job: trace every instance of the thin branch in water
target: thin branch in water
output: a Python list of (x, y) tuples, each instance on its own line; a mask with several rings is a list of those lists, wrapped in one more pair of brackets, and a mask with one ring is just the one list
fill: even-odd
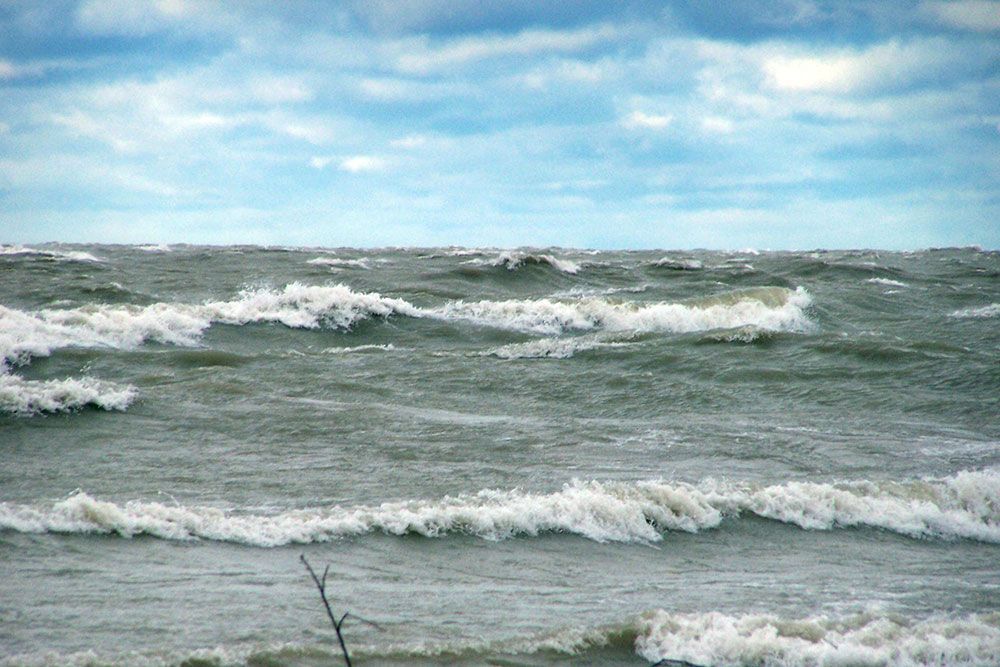
[(322, 578), (318, 577), (312, 567), (303, 554), (299, 556), (308, 571), (319, 592), (328, 616), (336, 632), (343, 654), (347, 667), (352, 667), (351, 659), (342, 634), (341, 628), (349, 613), (345, 612), (338, 621), (331, 608), (326, 595), (326, 582), (329, 571), (329, 565), (326, 566)]

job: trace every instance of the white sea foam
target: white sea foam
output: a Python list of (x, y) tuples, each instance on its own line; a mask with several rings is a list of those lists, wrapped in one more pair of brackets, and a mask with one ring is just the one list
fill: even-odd
[(705, 665), (758, 665), (776, 667), (831, 665), (865, 665), (891, 667), (906, 667), (955, 665), (980, 666), (1000, 664), (1000, 614), (975, 614), (963, 617), (936, 616), (920, 620), (912, 620), (896, 615), (871, 612), (842, 617), (819, 616), (801, 619), (791, 619), (767, 614), (727, 615), (715, 612), (696, 614), (674, 614), (659, 610), (642, 616), (635, 645), (637, 654), (652, 662), (667, 659), (682, 660)]
[(366, 270), (371, 269), (368, 258), (348, 259), (329, 257), (318, 257), (307, 261), (308, 264), (326, 266), (332, 269), (347, 268), (357, 268)]
[(615, 303), (601, 299), (585, 299), (568, 303), (548, 299), (468, 302), (456, 301), (431, 310), (427, 313), (448, 320), (463, 320), (481, 325), (549, 335), (572, 331), (603, 330), (617, 332), (660, 332), (681, 333), (753, 325), (765, 330), (806, 331), (814, 327), (805, 311), (811, 300), (807, 292), (801, 288), (794, 291), (778, 287), (765, 287), (726, 293), (684, 303)]
[(660, 481), (620, 482), (572, 481), (556, 492), (545, 494), (492, 490), (435, 500), (410, 500), (366, 506), (300, 509), (274, 514), (228, 512), (216, 508), (172, 506), (138, 500), (116, 505), (79, 492), (50, 506), (0, 503), (0, 528), (22, 532), (103, 533), (129, 537), (143, 533), (166, 539), (210, 539), (263, 547), (327, 541), (345, 536), (379, 532), (395, 535), (416, 534), (435, 538), (458, 532), (492, 540), (554, 532), (571, 533), (600, 542), (654, 543), (663, 539), (666, 531), (696, 532), (717, 527), (726, 519), (749, 514), (812, 530), (858, 527), (879, 528), (915, 538), (962, 538), (1000, 544), (1000, 473), (994, 470), (962, 472), (948, 478), (897, 482), (822, 483), (796, 482), (767, 486), (706, 480), (696, 485)]
[(909, 287), (909, 285), (905, 283), (898, 281), (890, 279), (882, 278), (870, 278), (863, 281), (870, 284), (874, 284), (893, 287)]
[(594, 349), (627, 346), (629, 342), (598, 337), (588, 336), (579, 336), (564, 338), (543, 338), (521, 343), (510, 344), (491, 349), (482, 354), (509, 360), (542, 358), (563, 359), (572, 357), (575, 353)]
[(237, 299), (226, 301), (210, 301), (202, 304), (158, 303), (146, 306), (94, 304), (72, 309), (44, 309), (30, 313), (0, 306), (0, 354), (5, 362), (22, 363), (32, 356), (44, 356), (59, 348), (71, 346), (88, 347), (133, 348), (148, 340), (184, 346), (197, 345), (202, 332), (214, 323), (241, 325), (252, 323), (273, 322), (296, 328), (316, 328), (323, 325), (346, 329), (364, 318), (389, 315), (396, 312), (419, 317), (422, 312), (404, 300), (383, 297), (376, 293), (355, 292), (344, 285), (312, 286), (293, 283), (280, 290), (263, 288), (243, 290)]
[(145, 252), (154, 253), (165, 253), (172, 252), (172, 247), (168, 244), (148, 244), (144, 245), (140, 245), (136, 246), (137, 249)]
[(46, 412), (64, 412), (91, 405), (107, 410), (125, 410), (137, 395), (136, 389), (129, 385), (120, 385), (102, 381), (87, 377), (40, 381), (27, 380), (15, 375), (4, 373), (0, 375), (0, 411), (25, 416)]
[(364, 344), (362, 345), (346, 347), (334, 347), (326, 348), (322, 351), (327, 354), (347, 354), (359, 352), (378, 351), (394, 351), (398, 348), (391, 344)]
[(967, 319), (985, 319), (1000, 316), (1000, 303), (994, 303), (980, 307), (972, 307), (958, 310), (951, 313), (951, 317)]
[(689, 258), (678, 258), (664, 257), (654, 262), (654, 266), (675, 270), (699, 270), (703, 268), (703, 264), (700, 260)]
[(683, 303), (618, 303), (596, 298), (562, 301), (548, 299), (468, 302), (454, 301), (434, 308), (420, 308), (404, 300), (382, 296), (377, 293), (356, 292), (345, 285), (315, 286), (292, 283), (279, 290), (264, 288), (243, 290), (236, 299), (198, 304), (158, 303), (145, 306), (94, 304), (68, 309), (43, 309), (29, 313), (0, 305), (0, 353), (5, 364), (26, 362), (30, 357), (47, 355), (54, 349), (71, 346), (131, 349), (147, 341), (190, 346), (197, 345), (203, 332), (214, 323), (238, 325), (272, 322), (295, 328), (332, 327), (346, 329), (366, 318), (398, 315), (455, 321), (548, 335), (571, 331), (646, 332), (689, 332), (751, 325), (764, 330), (803, 331), (813, 326), (805, 312), (811, 297), (801, 288), (795, 291), (774, 287), (729, 292)]
[[(351, 643), (351, 656), (366, 662), (389, 658), (394, 662), (449, 658), (466, 664), (478, 656), (484, 664), (509, 656), (555, 652), (590, 663), (588, 651), (611, 646), (624, 648), (628, 644), (642, 658), (650, 662), (673, 659), (708, 665), (753, 665), (761, 667), (873, 666), (886, 667), (993, 667), (1000, 659), (1000, 614), (936, 615), (916, 620), (896, 614), (872, 611), (836, 617), (822, 616), (791, 618), (767, 614), (728, 615), (717, 612), (679, 614), (657, 609), (619, 623), (595, 627), (566, 627), (530, 635), (491, 640), (465, 639), (403, 643)], [(0, 657), (0, 667), (86, 666), (96, 664), (154, 667), (201, 662), (222, 666), (254, 664), (283, 664), (307, 654), (312, 660), (339, 660), (339, 649), (326, 643), (277, 642), (273, 643), (245, 643), (186, 651), (134, 651), (99, 654), (93, 651), (62, 653), (43, 651)]]
[(85, 262), (103, 262), (104, 260), (89, 253), (81, 251), (68, 251), (44, 249), (38, 249), (16, 245), (0, 246), (0, 256), (7, 255), (32, 255), (45, 257), (58, 260)]
[(538, 254), (519, 251), (503, 251), (491, 260), (472, 260), (471, 263), (488, 265), (498, 267), (503, 267), (511, 271), (516, 270), (525, 265), (538, 264), (546, 264), (564, 273), (575, 274), (581, 270), (581, 265), (570, 260), (558, 258), (550, 254)]

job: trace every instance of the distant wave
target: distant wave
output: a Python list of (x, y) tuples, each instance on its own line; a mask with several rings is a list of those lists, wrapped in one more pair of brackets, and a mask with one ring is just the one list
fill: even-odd
[(327, 266), (333, 269), (346, 268), (357, 268), (367, 270), (371, 268), (368, 258), (347, 259), (332, 257), (318, 257), (308, 261), (307, 264)]
[(958, 310), (951, 313), (951, 317), (967, 319), (985, 319), (1000, 316), (1000, 303), (994, 303), (980, 307), (972, 307)]
[(612, 339), (605, 337), (582, 336), (563, 338), (542, 338), (521, 343), (510, 344), (490, 349), (484, 355), (510, 360), (519, 359), (536, 359), (540, 358), (563, 359), (569, 358), (579, 352), (602, 348), (609, 348), (627, 346), (633, 344), (628, 341)]
[[(418, 307), (406, 300), (353, 290), (345, 285), (315, 286), (292, 283), (281, 289), (245, 289), (235, 299), (197, 304), (157, 303), (145, 306), (122, 304), (90, 304), (75, 308), (49, 308), (28, 312), (0, 305), (0, 376), (4, 378), (5, 393), (0, 410), (21, 414), (68, 409), (90, 404), (109, 409), (125, 409), (135, 390), (81, 380), (42, 385), (11, 378), (11, 368), (64, 347), (132, 349), (148, 341), (184, 346), (197, 346), (204, 331), (215, 323), (234, 325), (272, 322), (290, 327), (348, 329), (365, 319), (395, 315), (442, 320), (551, 336), (573, 332), (635, 333), (650, 332), (678, 333), (749, 327), (755, 332), (808, 330), (812, 325), (805, 311), (811, 299), (806, 291), (771, 287), (726, 292), (680, 303), (631, 303), (589, 298), (561, 301), (549, 299), (464, 302), (450, 301), (435, 307)], [(577, 338), (540, 340), (494, 348), (489, 354), (502, 358), (567, 358), (577, 351), (624, 344), (607, 340)]]
[(510, 271), (514, 271), (524, 266), (533, 265), (546, 265), (568, 274), (577, 274), (582, 268), (580, 264), (567, 259), (561, 259), (549, 254), (533, 253), (517, 251), (503, 251), (491, 260), (471, 260), (470, 263), (505, 268)]
[(40, 381), (27, 380), (15, 375), (4, 373), (0, 375), (0, 411), (20, 416), (28, 416), (46, 412), (50, 413), (71, 411), (88, 405), (107, 410), (125, 410), (133, 401), (137, 395), (135, 387), (102, 381), (87, 377)]
[(694, 271), (704, 269), (703, 264), (700, 260), (689, 258), (678, 258), (664, 257), (652, 263), (654, 266), (673, 270), (686, 271)]
[(811, 530), (859, 527), (877, 528), (916, 538), (968, 539), (1000, 544), (1000, 471), (963, 471), (949, 478), (888, 482), (861, 481), (838, 483), (791, 482), (768, 486), (722, 482), (709, 479), (695, 485), (662, 481), (620, 482), (574, 481), (549, 494), (491, 490), (434, 500), (408, 500), (367, 506), (302, 509), (267, 515), (137, 501), (120, 504), (100, 500), (80, 491), (50, 506), (0, 503), (0, 528), (29, 533), (104, 533), (129, 537), (146, 534), (165, 539), (206, 539), (265, 547), (328, 541), (339, 537), (377, 532), (395, 535), (418, 534), (429, 538), (461, 533), (492, 540), (559, 532), (574, 534), (599, 542), (656, 543), (669, 531), (697, 532), (718, 527), (725, 519), (747, 514)]
[(44, 249), (38, 249), (14, 245), (0, 245), (0, 256), (31, 255), (44, 257), (59, 260), (82, 262), (104, 262), (104, 260), (89, 253), (81, 251), (67, 251)]
[(436, 316), (451, 320), (463, 320), (482, 325), (540, 334), (552, 335), (574, 330), (585, 331), (591, 330), (681, 333), (753, 325), (767, 330), (806, 331), (814, 326), (804, 311), (811, 302), (809, 294), (801, 288), (794, 291), (779, 287), (764, 287), (727, 292), (680, 303), (617, 303), (601, 299), (586, 299), (570, 302), (555, 301), (548, 299), (465, 302), (452, 302), (430, 312)]
[[(792, 617), (761, 613), (730, 615), (719, 612), (673, 613), (659, 608), (613, 623), (595, 627), (568, 627), (487, 641), (471, 639), (406, 643), (379, 643), (351, 642), (351, 656), (364, 662), (421, 663), (427, 658), (463, 664), (507, 664), (505, 657), (551, 654), (560, 665), (569, 658), (581, 664), (596, 664), (595, 660), (607, 659), (607, 653), (591, 654), (596, 650), (622, 651), (623, 657), (634, 654), (651, 663), (663, 660), (685, 660), (695, 664), (770, 667), (814, 667), (818, 665), (877, 665), (881, 667), (992, 667), (1000, 662), (1000, 614), (934, 615), (919, 619), (875, 610), (832, 616)], [(297, 663), (304, 656), (325, 662), (341, 660), (338, 647), (329, 643), (280, 642), (268, 644), (254, 643), (172, 652), (101, 654), (89, 651), (72, 654), (45, 652), (0, 657), (0, 667), (33, 667), (140, 664), (155, 667), (183, 664), (209, 664), (223, 666)]]
[(293, 282), (280, 291), (263, 288), (243, 290), (237, 299), (226, 301), (209, 301), (202, 304), (158, 303), (146, 306), (94, 304), (72, 309), (44, 309), (30, 313), (0, 306), (0, 354), (6, 363), (23, 363), (33, 356), (45, 356), (55, 349), (72, 346), (88, 347), (133, 348), (148, 340), (177, 345), (196, 345), (202, 333), (214, 323), (241, 325), (262, 322), (277, 322), (293, 328), (315, 328), (325, 325), (335, 328), (348, 328), (358, 321), (373, 316), (387, 316), (395, 312), (420, 317), (421, 312), (406, 301), (382, 297), (376, 293), (358, 293), (343, 285), (327, 286), (308, 286)]
[(346, 329), (367, 318), (393, 315), (461, 322), (526, 332), (551, 335), (572, 331), (604, 330), (611, 332), (690, 332), (750, 325), (766, 330), (807, 331), (812, 325), (804, 310), (811, 301), (807, 292), (776, 287), (756, 288), (722, 293), (681, 303), (618, 303), (595, 298), (561, 302), (549, 299), (469, 302), (452, 300), (439, 307), (420, 308), (405, 300), (351, 290), (347, 285), (315, 286), (292, 283), (279, 290), (261, 288), (244, 290), (232, 301), (208, 301), (201, 304), (157, 303), (145, 306), (94, 304), (69, 309), (43, 309), (29, 313), (0, 305), (0, 354), (5, 364), (26, 362), (30, 357), (48, 355), (55, 349), (72, 346), (131, 349), (148, 340), (175, 345), (196, 345), (204, 331), (214, 323), (237, 325), (271, 322), (294, 328), (328, 327)]
[(145, 252), (154, 253), (165, 253), (172, 252), (172, 247), (168, 244), (148, 244), (144, 245), (140, 245), (136, 246), (137, 249)]
[(867, 283), (880, 285), (894, 287), (909, 287), (909, 285), (905, 283), (898, 281), (890, 279), (882, 278), (870, 278), (863, 281)]

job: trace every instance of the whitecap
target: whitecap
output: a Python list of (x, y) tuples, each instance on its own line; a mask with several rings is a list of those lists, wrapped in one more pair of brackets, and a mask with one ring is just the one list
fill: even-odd
[(28, 416), (44, 413), (67, 412), (87, 406), (93, 406), (106, 410), (124, 411), (133, 401), (137, 395), (137, 389), (130, 385), (120, 385), (87, 377), (60, 379), (41, 381), (27, 380), (15, 375), (0, 372), (0, 411), (20, 416)]
[(898, 281), (890, 279), (882, 278), (870, 278), (863, 281), (870, 284), (874, 284), (892, 287), (909, 287), (909, 285), (905, 283)]
[(794, 482), (765, 486), (708, 479), (698, 484), (662, 481), (608, 482), (574, 480), (551, 494), (492, 489), (434, 500), (407, 500), (349, 507), (295, 509), (275, 514), (234, 513), (211, 507), (189, 507), (134, 500), (123, 504), (99, 500), (81, 492), (49, 506), (0, 503), (0, 528), (22, 532), (103, 533), (130, 537), (142, 534), (177, 540), (206, 539), (264, 547), (328, 541), (347, 536), (377, 532), (441, 537), (456, 533), (494, 540), (556, 532), (575, 534), (598, 542), (656, 543), (670, 531), (696, 532), (716, 528), (726, 519), (736, 519), (744, 513), (811, 530), (863, 527), (883, 529), (914, 538), (967, 539), (1000, 544), (1000, 475), (996, 470), (964, 471), (943, 479), (874, 482), (866, 480), (840, 483)]
[(1000, 316), (1000, 303), (993, 303), (988, 305), (979, 307), (971, 307), (958, 310), (951, 313), (951, 317), (967, 319), (985, 319)]

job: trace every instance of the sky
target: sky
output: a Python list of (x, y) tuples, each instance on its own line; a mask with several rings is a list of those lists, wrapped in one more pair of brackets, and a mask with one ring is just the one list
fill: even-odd
[(711, 248), (716, 249), (915, 248), (974, 245), (1000, 249), (1000, 1), (750, 0), (739, 2), (608, 0), (370, 0), (366, 1), (0, 0), (0, 241), (10, 243), (64, 242), (254, 244), (325, 246), (557, 246), (591, 248)]

